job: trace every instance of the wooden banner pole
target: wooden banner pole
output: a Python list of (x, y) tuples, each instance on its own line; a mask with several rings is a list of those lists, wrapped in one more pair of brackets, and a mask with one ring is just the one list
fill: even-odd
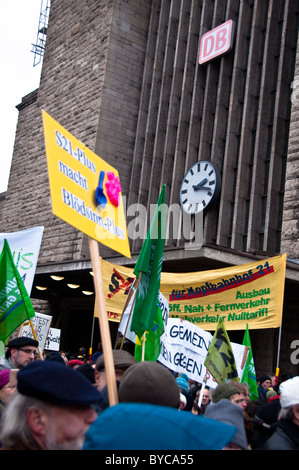
[(96, 298), (96, 313), (98, 317), (100, 329), (102, 347), (103, 351), (106, 376), (107, 380), (108, 395), (110, 407), (118, 403), (118, 399), (114, 364), (112, 350), (111, 339), (107, 315), (104, 292), (101, 268), (98, 244), (98, 242), (90, 237), (89, 238), (89, 246), (92, 265)]
[(142, 338), (142, 356), (141, 361), (144, 362), (145, 358), (145, 348), (146, 336), (146, 332), (145, 330)]
[[(33, 324), (31, 319), (29, 319), (29, 323), (32, 331), (33, 336), (36, 341), (38, 341), (34, 328)], [(38, 345), (37, 347), (38, 353), (40, 357), (41, 360), (43, 360), (43, 357), (40, 349)]]
[(201, 407), (203, 396), (204, 391), (205, 391), (207, 379), (207, 374), (205, 374), (199, 396), (198, 403), (199, 408)]
[(241, 365), (241, 370), (243, 371), (244, 368), (247, 360), (248, 355), (250, 348), (249, 346), (246, 346), (244, 350), (244, 352)]

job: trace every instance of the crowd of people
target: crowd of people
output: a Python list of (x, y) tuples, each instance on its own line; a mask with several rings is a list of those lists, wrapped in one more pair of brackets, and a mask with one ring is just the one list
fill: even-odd
[(234, 381), (222, 383), (213, 388), (197, 383), (184, 374), (175, 374), (160, 363), (151, 361), (137, 362), (133, 355), (123, 349), (112, 350), (119, 403), (110, 405), (104, 356), (100, 348), (90, 359), (82, 349), (76, 357), (69, 357), (63, 352), (54, 352), (46, 354), (42, 361), (36, 354), (38, 342), (31, 338), (19, 337), (10, 341), (6, 348), (5, 357), (0, 363), (0, 446), (1, 450), (148, 450), (299, 450), (299, 376), (285, 375), (278, 387), (270, 375), (263, 375), (258, 382), (258, 400), (250, 400), (248, 384)]

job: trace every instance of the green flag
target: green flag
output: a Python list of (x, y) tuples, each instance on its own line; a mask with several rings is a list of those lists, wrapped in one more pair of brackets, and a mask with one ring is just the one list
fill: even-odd
[(2, 252), (0, 256), (0, 342), (4, 342), (16, 328), (17, 328), (25, 321), (35, 316), (35, 313), (29, 296), (19, 273), (13, 261), (13, 257), (7, 240), (5, 238)]
[(152, 329), (144, 333), (145, 337), (142, 337), (141, 342), (136, 335), (136, 340), (134, 356), (139, 363), (142, 359), (142, 343), (145, 339), (145, 350), (144, 361), (156, 361), (160, 353), (161, 349), (161, 342), (160, 338), (164, 331), (164, 325), (161, 310), (159, 306), (158, 308), (157, 315), (154, 321), (154, 325)]
[(228, 335), (226, 331), (222, 317), (220, 317), (211, 343), (209, 347), (207, 355), (204, 364), (216, 381), (218, 383), (227, 382), (232, 380), (235, 381), (239, 381), (238, 375), (233, 352)]
[(149, 336), (151, 336), (151, 332), (159, 337), (158, 341), (160, 344), (160, 336), (164, 330), (163, 321), (162, 323), (163, 329), (161, 334), (161, 327), (156, 326), (161, 324), (161, 319), (159, 315), (159, 291), (165, 240), (166, 209), (165, 206), (165, 184), (163, 184), (158, 201), (147, 237), (142, 247), (134, 269), (134, 273), (140, 279), (133, 311), (131, 325), (131, 330), (135, 332), (140, 341), (146, 330), (147, 334), (146, 349), (149, 345)]
[(255, 368), (252, 351), (250, 337), (249, 333), (248, 324), (247, 324), (242, 344), (250, 348), (247, 357), (246, 363), (243, 372), (241, 381), (247, 383), (249, 388), (249, 395), (250, 401), (257, 400), (258, 398), (258, 392), (257, 385)]

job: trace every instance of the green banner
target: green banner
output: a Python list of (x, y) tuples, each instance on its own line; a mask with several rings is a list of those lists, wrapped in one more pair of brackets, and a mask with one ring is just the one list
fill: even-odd
[(11, 334), (18, 327), (25, 321), (35, 316), (35, 313), (30, 299), (20, 275), (14, 263), (11, 251), (7, 240), (5, 238), (2, 252), (0, 256), (0, 341), (4, 342)]

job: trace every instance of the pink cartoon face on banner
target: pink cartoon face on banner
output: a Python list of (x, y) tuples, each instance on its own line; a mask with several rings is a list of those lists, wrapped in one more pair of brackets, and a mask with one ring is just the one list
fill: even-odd
[(106, 191), (108, 198), (113, 205), (117, 207), (119, 206), (119, 194), (121, 191), (121, 187), (120, 182), (117, 175), (115, 175), (112, 171), (108, 171), (107, 174), (108, 181), (105, 183)]

